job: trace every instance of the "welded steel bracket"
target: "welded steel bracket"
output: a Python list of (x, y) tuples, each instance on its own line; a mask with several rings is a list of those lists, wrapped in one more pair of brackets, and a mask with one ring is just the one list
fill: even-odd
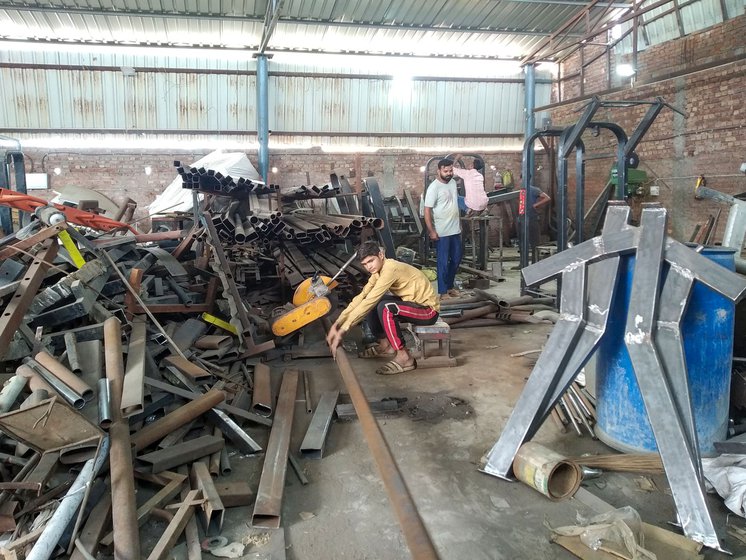
[[(625, 333), (625, 342), (649, 419), (671, 488), (681, 523), (687, 536), (712, 548), (723, 550), (718, 535), (707, 508), (699, 455), (692, 445), (696, 440), (695, 432), (688, 433), (687, 427), (693, 418), (691, 411), (682, 418), (679, 404), (671, 387), (671, 382), (687, 385), (686, 369), (664, 371), (663, 362), (654, 344), (653, 333), (659, 308), (659, 290), (650, 288), (659, 284), (662, 270), (667, 216), (665, 208), (644, 208), (641, 220), (641, 234), (635, 266)], [(673, 356), (679, 354), (683, 365), (683, 347), (673, 348)], [(665, 287), (671, 288), (672, 284), (666, 283)]]
[(481, 470), (501, 478), (510, 479), (513, 460), (519, 448), (541, 422), (546, 415), (546, 411), (552, 408), (549, 399), (554, 392), (561, 374), (565, 369), (571, 355), (568, 350), (574, 347), (585, 325), (584, 309), (585, 297), (585, 264), (581, 264), (562, 273), (562, 291), (560, 301), (560, 316), (513, 410), (497, 442), (489, 452), (486, 463)]
[[(527, 436), (534, 433), (563, 391), (563, 385), (574, 376), (605, 334), (606, 316), (613, 291), (608, 291), (618, 272), (618, 254), (638, 249), (625, 334), (625, 340), (669, 482), (682, 526), (687, 536), (712, 548), (723, 550), (705, 502), (695, 421), (691, 408), (683, 347), (681, 343), (680, 323), (695, 279), (733, 301), (740, 301), (746, 292), (746, 280), (675, 241), (666, 238), (666, 211), (653, 205), (644, 208), (641, 228), (628, 227), (621, 211), (612, 207), (602, 236), (595, 238), (525, 269), (524, 275), (539, 283), (562, 274), (561, 321), (559, 334), (552, 333), (500, 438), (489, 453), (483, 472), (509, 479), (515, 453)], [(603, 258), (608, 261), (594, 265), (614, 270), (589, 271), (589, 297), (579, 288), (584, 283), (573, 276), (585, 270), (586, 265)], [(552, 379), (544, 355), (551, 355), (563, 365)], [(586, 330), (574, 339), (568, 320), (582, 321), (584, 316)], [(660, 290), (662, 265), (667, 261), (670, 265), (670, 271)], [(612, 227), (627, 227), (627, 231), (611, 234)], [(570, 298), (579, 298), (585, 315)]]
[[(575, 344), (571, 349), (571, 355), (545, 407), (536, 418), (526, 438), (530, 440), (554, 407), (570, 386), (597, 348), (606, 330), (610, 310), (620, 263), (620, 256), (615, 256), (600, 262), (589, 263), (587, 270), (586, 322)], [(607, 211), (603, 233), (610, 233), (628, 228), (630, 209), (626, 203), (613, 201)]]

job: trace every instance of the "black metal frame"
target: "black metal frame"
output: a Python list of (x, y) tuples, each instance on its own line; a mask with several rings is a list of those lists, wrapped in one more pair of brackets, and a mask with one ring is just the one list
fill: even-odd
[[(563, 129), (549, 129), (535, 132), (524, 141), (522, 168), (522, 188), (532, 184), (534, 168), (534, 144), (537, 139), (549, 136), (560, 137), (557, 149), (557, 199), (555, 206), (557, 225), (557, 252), (568, 249), (568, 231), (567, 227), (568, 203), (568, 171), (567, 160), (572, 152), (576, 152), (576, 218), (574, 242), (581, 243), (584, 238), (585, 175), (584, 160), (585, 148), (581, 138), (583, 133), (589, 128), (597, 130), (602, 128), (611, 131), (617, 139), (617, 183), (613, 199), (623, 201), (626, 197), (627, 170), (629, 158), (661, 111), (666, 107), (686, 117), (686, 114), (665, 101), (662, 97), (657, 97), (652, 101), (603, 101), (595, 96), (586, 105), (580, 118), (575, 124)], [(630, 136), (618, 124), (609, 122), (596, 122), (592, 120), (599, 108), (629, 107), (649, 104), (649, 108)], [(521, 270), (529, 265), (531, 252), (529, 234), (530, 229), (529, 212), (525, 212), (524, 218), (521, 224), (520, 247), (520, 264)], [(521, 285), (521, 294), (529, 293), (523, 279)], [(602, 218), (602, 213), (599, 217), (599, 224)]]

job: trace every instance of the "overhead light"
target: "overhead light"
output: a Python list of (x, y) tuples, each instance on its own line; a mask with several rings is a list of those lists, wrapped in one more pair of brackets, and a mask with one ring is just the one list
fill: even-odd
[(55, 167), (54, 170), (53, 169), (55, 175), (60, 175), (62, 171), (60, 167)]
[(424, 172), (426, 169), (426, 167), (425, 166), (421, 166), (420, 168), (420, 172)]
[(629, 77), (635, 75), (636, 71), (634, 67), (630, 64), (618, 64), (616, 67), (616, 71), (617, 75), (624, 77)]
[(278, 173), (278, 168), (276, 167), (272, 167), (271, 170), (272, 173), (274, 174)]
[(144, 171), (147, 176), (151, 175), (152, 171), (152, 167), (150, 166), (145, 166)]

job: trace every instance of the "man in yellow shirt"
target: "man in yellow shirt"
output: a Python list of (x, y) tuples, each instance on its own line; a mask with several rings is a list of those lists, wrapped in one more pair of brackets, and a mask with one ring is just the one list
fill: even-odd
[(389, 375), (414, 370), (417, 364), (404, 345), (399, 322), (403, 321), (419, 325), (433, 325), (438, 319), (439, 300), (430, 282), (422, 272), (413, 266), (385, 257), (384, 251), (374, 242), (370, 241), (363, 244), (358, 251), (358, 256), (362, 264), (371, 275), (363, 289), (340, 315), (330, 330), (326, 340), (334, 356), (344, 335), (353, 326), (367, 317), (370, 327), (379, 341), (377, 346), (368, 349), (359, 355), (364, 358), (381, 357), (392, 357), (391, 361), (377, 370), (378, 374)]

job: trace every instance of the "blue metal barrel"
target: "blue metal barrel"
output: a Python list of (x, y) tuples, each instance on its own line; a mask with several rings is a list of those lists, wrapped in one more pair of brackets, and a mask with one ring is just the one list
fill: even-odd
[[(728, 422), (735, 307), (731, 301), (700, 283), (695, 281), (688, 307), (681, 326), (692, 402), (700, 449), (703, 454), (714, 454), (714, 442), (726, 439)], [(657, 447), (626, 347), (624, 337), (635, 260), (634, 256), (622, 257), (616, 294), (610, 312), (607, 331), (598, 350), (596, 367), (597, 415), (596, 433), (603, 442), (616, 449), (626, 452), (644, 452), (657, 451)], [(729, 269), (734, 270), (734, 250), (714, 247), (702, 250), (703, 256)]]

